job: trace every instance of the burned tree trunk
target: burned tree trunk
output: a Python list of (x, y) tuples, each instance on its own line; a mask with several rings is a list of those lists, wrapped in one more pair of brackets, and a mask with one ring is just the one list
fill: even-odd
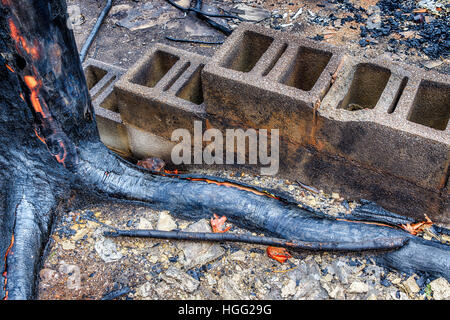
[[(64, 0), (0, 0), (0, 160), (1, 182), (0, 247), (0, 297), (14, 299), (33, 298), (35, 277), (44, 245), (49, 235), (53, 216), (66, 202), (71, 191), (96, 193), (100, 196), (145, 203), (154, 207), (166, 209), (184, 218), (196, 218), (208, 217), (215, 213), (226, 216), (233, 222), (243, 227), (288, 239), (332, 244), (332, 250), (384, 250), (378, 255), (380, 263), (408, 272), (424, 272), (450, 279), (450, 259), (449, 246), (415, 237), (396, 227), (396, 223), (379, 225), (333, 219), (315, 211), (261, 190), (214, 178), (179, 175), (162, 175), (133, 165), (108, 150), (100, 141), (86, 84), (72, 33), (66, 26), (66, 8)], [(394, 217), (401, 222), (409, 222), (399, 217)], [(379, 219), (395, 220), (388, 216)], [(402, 245), (399, 249), (399, 238)]]

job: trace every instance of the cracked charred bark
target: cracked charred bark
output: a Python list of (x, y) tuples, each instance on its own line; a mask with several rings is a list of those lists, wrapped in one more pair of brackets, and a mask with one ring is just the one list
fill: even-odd
[[(1, 274), (0, 297), (12, 299), (34, 298), (35, 280), (44, 245), (48, 239), (54, 215), (62, 209), (72, 191), (95, 193), (103, 197), (145, 203), (155, 208), (167, 209), (177, 216), (193, 219), (209, 217), (214, 213), (225, 215), (237, 225), (283, 238), (306, 241), (334, 243), (333, 249), (349, 249), (348, 243), (363, 244), (349, 247), (354, 251), (375, 249), (382, 250), (377, 256), (380, 263), (407, 272), (425, 272), (435, 276), (443, 276), (450, 280), (449, 247), (440, 243), (423, 240), (394, 227), (331, 219), (321, 214), (266, 194), (211, 178), (178, 175), (166, 176), (153, 173), (129, 163), (108, 150), (100, 141), (88, 92), (72, 32), (66, 26), (66, 6), (64, 0), (0, 0), (0, 161), (1, 183), (0, 242), (0, 266)], [(403, 239), (406, 244), (398, 248), (388, 244)]]

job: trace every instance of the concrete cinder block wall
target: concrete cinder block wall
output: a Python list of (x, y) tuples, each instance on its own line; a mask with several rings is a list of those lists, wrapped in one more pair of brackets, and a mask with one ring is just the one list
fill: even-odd
[(102, 62), (94, 59), (87, 59), (83, 66), (95, 113), (97, 125), (102, 142), (111, 149), (126, 157), (132, 156), (129, 145), (127, 130), (121, 119), (115, 100), (115, 94), (113, 91), (114, 84), (126, 70)]
[(437, 221), (450, 222), (447, 187), (450, 157), (450, 127), (448, 123), (450, 112), (450, 77), (385, 60), (366, 60), (351, 56), (344, 50), (251, 24), (242, 24), (233, 33), (204, 68), (202, 77), (207, 114), (212, 126), (221, 129), (229, 128), (280, 129), (281, 142), (280, 153), (280, 175), (332, 191), (338, 191), (347, 197), (371, 199), (392, 210), (420, 219), (426, 213)]
[(119, 109), (116, 90), (114, 85), (127, 70), (93, 59), (88, 59), (83, 65), (94, 108), (98, 129), (102, 142), (112, 150), (121, 155), (127, 158), (135, 158), (140, 159), (152, 156), (158, 157), (166, 160), (170, 158), (170, 152), (174, 144), (150, 132), (136, 128), (123, 122)]
[(187, 129), (192, 131), (194, 120), (205, 122), (205, 111), (201, 77), (202, 71), (207, 61), (205, 57), (157, 43), (146, 55), (131, 68), (116, 84), (116, 88), (119, 105), (119, 110), (123, 120), (126, 124), (147, 131), (164, 138), (170, 140), (173, 131), (179, 128)]
[[(249, 24), (241, 24), (218, 50), (211, 59), (158, 43), (116, 82), (103, 79), (102, 72), (86, 71), (94, 101), (102, 140), (113, 149), (125, 151), (137, 158), (157, 156), (170, 162), (170, 151), (174, 143), (169, 141), (173, 130), (183, 128), (193, 131), (193, 120), (203, 121), (203, 129), (214, 127), (225, 133), (225, 129), (280, 129), (280, 175), (292, 179), (321, 188), (328, 192), (337, 191), (347, 198), (366, 198), (398, 213), (419, 219), (426, 213), (436, 222), (450, 223), (450, 196), (448, 182), (450, 155), (450, 80), (448, 76), (381, 59), (367, 60), (349, 55), (345, 50), (292, 35)], [(238, 165), (241, 170), (254, 170), (252, 166)]]

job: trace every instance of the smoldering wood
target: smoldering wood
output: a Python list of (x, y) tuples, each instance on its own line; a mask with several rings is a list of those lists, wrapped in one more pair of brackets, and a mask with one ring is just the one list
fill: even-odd
[[(378, 263), (405, 272), (425, 273), (433, 277), (442, 276), (450, 280), (450, 263), (449, 246), (417, 237), (395, 227), (334, 219), (293, 201), (286, 201), (283, 197), (253, 190), (232, 182), (226, 183), (212, 177), (194, 178), (183, 175), (161, 175), (136, 166), (108, 150), (100, 141), (89, 94), (72, 32), (68, 28), (65, 0), (0, 0), (0, 168), (1, 172), (0, 211), (0, 297), (11, 299), (25, 299), (34, 297), (38, 272), (44, 247), (48, 240), (55, 215), (64, 212), (69, 197), (74, 191), (78, 194), (95, 194), (100, 197), (145, 204), (155, 209), (169, 210), (177, 217), (189, 219), (209, 218), (214, 213), (225, 216), (238, 226), (263, 233), (273, 237), (307, 242), (364, 244), (369, 242), (398, 239), (405, 239), (406, 244), (397, 249), (383, 250), (376, 254)], [(352, 250), (360, 251), (364, 246), (356, 245)]]

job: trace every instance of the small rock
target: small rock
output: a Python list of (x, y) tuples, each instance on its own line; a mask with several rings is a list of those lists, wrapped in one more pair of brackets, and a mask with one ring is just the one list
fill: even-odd
[(168, 284), (163, 281), (161, 281), (155, 286), (154, 290), (158, 297), (161, 299), (167, 298), (168, 294), (169, 296), (170, 294), (173, 289), (172, 287), (167, 285)]
[(284, 298), (286, 298), (295, 294), (296, 292), (296, 282), (291, 279), (288, 282), (286, 285), (282, 287), (281, 292), (281, 296)]
[(241, 300), (245, 297), (239, 287), (240, 277), (237, 273), (232, 277), (230, 277), (224, 276), (219, 279), (217, 287), (219, 293), (222, 299), (229, 300)]
[(170, 215), (168, 211), (162, 211), (160, 214), (157, 224), (157, 230), (167, 231), (171, 231), (178, 227), (177, 226), (175, 222), (171, 216)]
[(248, 261), (246, 255), (244, 251), (240, 250), (238, 251), (237, 251), (232, 254), (231, 254), (229, 258), (234, 261), (244, 262), (244, 263)]
[(320, 284), (320, 282), (312, 278), (307, 278), (302, 280), (297, 287), (297, 291), (294, 296), (294, 299), (317, 300), (323, 299), (327, 299), (329, 296), (327, 292)]
[(432, 60), (427, 62), (426, 62), (422, 65), (428, 69), (436, 68), (437, 67), (443, 64), (444, 62), (440, 60)]
[(166, 283), (172, 284), (189, 293), (193, 292), (197, 289), (199, 285), (199, 281), (193, 278), (186, 273), (174, 267), (170, 267), (160, 276)]
[(271, 14), (269, 11), (262, 8), (257, 8), (253, 7), (243, 4), (238, 4), (235, 8), (239, 10), (241, 10), (245, 13), (240, 13), (239, 16), (244, 19), (251, 21), (260, 21), (264, 19), (269, 18)]
[(88, 234), (89, 230), (86, 228), (84, 229), (78, 230), (74, 236), (72, 238), (73, 241), (77, 241), (81, 239), (87, 234)]
[(144, 298), (150, 297), (151, 296), (152, 288), (152, 284), (149, 282), (144, 283), (144, 284), (137, 288), (137, 291), (136, 291), (138, 295)]
[(115, 243), (112, 239), (107, 239), (103, 238), (96, 242), (94, 247), (97, 253), (105, 263), (116, 261), (122, 258), (122, 254), (121, 253), (117, 251), (117, 247)]
[(217, 282), (211, 274), (207, 273), (205, 277), (206, 280), (209, 286), (213, 286), (217, 284)]
[(367, 29), (379, 29), (381, 26), (381, 15), (378, 13), (376, 13), (368, 17), (366, 24)]
[(349, 289), (349, 293), (364, 293), (368, 292), (369, 288), (369, 287), (366, 283), (358, 281), (356, 281), (351, 284)]
[(433, 298), (437, 300), (449, 300), (450, 298), (450, 285), (448, 281), (443, 278), (439, 278), (429, 283), (431, 289), (433, 292)]
[(349, 275), (351, 272), (350, 268), (345, 262), (341, 260), (338, 260), (333, 262), (333, 269), (335, 270), (336, 274), (337, 277), (342, 284), (348, 284), (349, 281), (348, 280)]
[(407, 279), (407, 280), (403, 282), (403, 285), (405, 289), (410, 296), (415, 294), (419, 292), (420, 290), (420, 289), (415, 280), (415, 276), (412, 276)]
[(394, 277), (391, 281), (392, 284), (397, 285), (401, 283), (402, 279), (399, 277)]
[[(204, 242), (196, 243), (188, 241), (177, 243), (179, 248), (183, 251), (184, 255), (184, 259), (179, 261), (182, 263), (188, 268), (194, 267), (194, 266), (207, 264), (207, 263), (216, 259), (224, 254), (225, 250), (217, 243), (212, 243)], [(184, 230), (186, 231), (191, 232), (212, 232), (211, 227), (207, 220), (203, 219), (194, 223)]]
[(326, 276), (322, 277), (322, 281), (327, 282), (331, 282), (333, 280), (333, 276), (332, 275), (328, 273)]
[(49, 284), (53, 282), (59, 278), (59, 273), (56, 271), (52, 269), (44, 268), (39, 273), (41, 281), (40, 284)]
[(377, 296), (373, 293), (371, 293), (367, 298), (367, 300), (377, 300)]
[(145, 218), (143, 218), (141, 217), (137, 226), (137, 229), (142, 229), (146, 230), (153, 229), (151, 222)]
[(330, 297), (333, 299), (337, 299), (341, 300), (345, 299), (345, 293), (344, 289), (340, 286), (338, 285), (330, 291), (328, 292)]
[(75, 248), (75, 244), (73, 242), (69, 241), (65, 241), (61, 243), (63, 249), (66, 250), (74, 250)]

